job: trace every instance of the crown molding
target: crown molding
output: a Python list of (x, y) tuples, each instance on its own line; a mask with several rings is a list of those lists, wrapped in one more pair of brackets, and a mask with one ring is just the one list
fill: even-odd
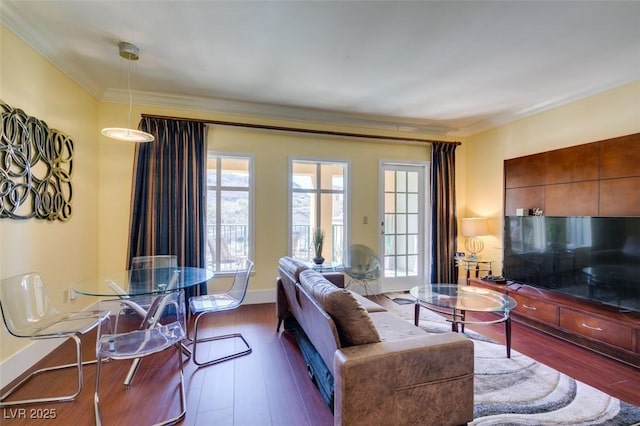
[(455, 135), (461, 137), (470, 136), (514, 122), (521, 119), (563, 106), (598, 94), (640, 80), (640, 72), (632, 73), (624, 78), (609, 83), (605, 85), (594, 86), (586, 90), (575, 93), (572, 96), (550, 100), (518, 111), (504, 113), (492, 119), (479, 122), (466, 127), (459, 130)]
[(37, 30), (38, 26), (34, 24), (30, 21), (28, 16), (20, 12), (18, 8), (12, 7), (10, 3), (6, 3), (1, 6), (2, 10), (0, 14), (0, 23), (6, 27), (31, 48), (43, 57), (60, 71), (93, 97), (99, 100), (102, 87), (91, 79), (82, 77), (87, 73), (81, 68), (71, 66), (73, 61), (68, 61), (66, 51), (54, 42), (52, 38)]
[[(338, 112), (308, 108), (294, 107), (215, 98), (193, 97), (153, 92), (131, 91), (135, 104), (160, 107), (185, 109), (243, 115), (272, 119), (310, 122), (389, 131), (404, 134), (417, 134), (421, 137), (428, 135), (448, 135), (457, 130), (446, 126), (428, 123), (423, 121), (403, 118)], [(129, 103), (129, 91), (120, 89), (106, 89), (100, 102)]]

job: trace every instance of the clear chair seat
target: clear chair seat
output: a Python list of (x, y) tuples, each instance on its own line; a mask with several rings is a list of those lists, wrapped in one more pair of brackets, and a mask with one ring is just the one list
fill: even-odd
[(181, 342), (185, 337), (186, 333), (182, 326), (178, 323), (173, 323), (168, 325), (159, 327), (106, 336), (100, 340), (98, 350), (101, 356), (108, 357), (114, 359), (130, 359), (137, 358), (164, 350), (171, 346)]
[(201, 313), (205, 311), (214, 310), (231, 309), (239, 305), (243, 302), (227, 294), (214, 294), (210, 295), (204, 295), (190, 298), (190, 309), (193, 314)]
[(52, 337), (56, 336), (63, 337), (71, 333), (79, 332), (80, 334), (84, 334), (94, 328), (97, 320), (105, 315), (99, 311), (83, 311), (85, 312), (51, 314), (33, 324), (31, 327), (24, 328), (20, 331), (25, 334), (20, 337), (28, 337), (34, 339), (46, 337)]

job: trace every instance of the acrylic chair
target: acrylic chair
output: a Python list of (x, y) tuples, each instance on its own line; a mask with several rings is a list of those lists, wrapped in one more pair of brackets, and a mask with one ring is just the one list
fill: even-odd
[[(108, 314), (97, 311), (69, 312), (61, 311), (52, 304), (48, 296), (46, 287), (42, 278), (36, 271), (30, 273), (13, 276), (0, 281), (0, 308), (6, 328), (13, 336), (35, 340), (58, 339), (72, 339), (76, 345), (76, 363), (45, 368), (37, 370), (26, 377), (0, 397), (0, 407), (5, 407), (26, 404), (72, 401), (78, 396), (82, 389), (83, 377), (83, 366), (97, 361), (82, 361), (82, 347), (81, 336), (101, 325), (103, 321), (108, 321)], [(77, 389), (75, 393), (69, 395), (37, 398), (14, 401), (5, 401), (12, 393), (33, 377), (42, 373), (73, 367), (77, 368)]]
[[(177, 367), (179, 374), (179, 384), (180, 414), (157, 423), (159, 425), (173, 424), (183, 419), (186, 413), (186, 398), (185, 393), (181, 344), (186, 335), (184, 289), (176, 289), (175, 280), (167, 286), (167, 292), (155, 296), (147, 310), (147, 314), (139, 329), (118, 333), (99, 334), (96, 349), (97, 360), (96, 381), (94, 400), (94, 405), (96, 425), (102, 425), (100, 409), (100, 387), (102, 364), (107, 360), (138, 360), (174, 347), (177, 353)], [(118, 315), (127, 315), (126, 311), (121, 310)], [(130, 298), (135, 301), (136, 297)]]
[(344, 272), (351, 278), (345, 287), (347, 288), (352, 285), (361, 285), (365, 288), (365, 293), (368, 297), (370, 289), (373, 295), (377, 294), (371, 287), (369, 282), (377, 280), (381, 275), (381, 269), (379, 260), (375, 252), (370, 248), (361, 244), (354, 244), (349, 249), (344, 267)]
[[(241, 259), (236, 264), (236, 269), (232, 285), (227, 291), (199, 296), (191, 297), (189, 301), (191, 312), (195, 316), (194, 325), (194, 335), (192, 339), (193, 345), (193, 359), (195, 364), (199, 367), (212, 365), (243, 356), (251, 353), (252, 349), (247, 340), (243, 337), (241, 333), (234, 333), (209, 337), (198, 337), (201, 320), (206, 317), (217, 312), (232, 310), (240, 306), (243, 302), (246, 295), (250, 276), (255, 263), (248, 259)], [(204, 361), (198, 361), (197, 356), (197, 351), (198, 345), (206, 342), (217, 341), (227, 339), (239, 339), (245, 347), (241, 350), (227, 355)]]
[[(140, 281), (145, 279), (145, 275), (149, 274), (155, 268), (162, 268), (177, 267), (177, 257), (174, 255), (156, 255), (152, 256), (139, 256), (131, 258), (130, 279), (134, 281)], [(116, 283), (108, 279), (107, 284), (119, 298), (121, 305), (121, 309), (129, 309), (137, 313), (140, 318), (145, 318), (148, 305), (151, 303), (152, 297), (137, 297), (135, 301), (131, 300), (130, 296)], [(116, 315), (115, 326), (115, 330), (118, 330), (120, 315)]]

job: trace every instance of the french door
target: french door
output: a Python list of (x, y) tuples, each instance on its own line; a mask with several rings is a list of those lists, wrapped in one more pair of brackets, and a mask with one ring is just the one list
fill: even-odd
[(402, 291), (423, 283), (426, 271), (427, 260), (426, 239), (426, 204), (425, 200), (426, 186), (425, 176), (427, 164), (423, 162), (417, 163), (400, 163), (382, 160), (380, 164), (380, 197), (381, 203), (379, 215), (379, 256), (383, 266), (383, 272), (380, 282), (380, 292)]

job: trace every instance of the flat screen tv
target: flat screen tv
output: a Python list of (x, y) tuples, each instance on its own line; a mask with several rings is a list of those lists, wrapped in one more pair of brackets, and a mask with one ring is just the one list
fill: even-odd
[(503, 274), (507, 280), (551, 290), (617, 307), (622, 312), (640, 312), (640, 217), (583, 217), (509, 216), (505, 218), (504, 241), (504, 267)]

